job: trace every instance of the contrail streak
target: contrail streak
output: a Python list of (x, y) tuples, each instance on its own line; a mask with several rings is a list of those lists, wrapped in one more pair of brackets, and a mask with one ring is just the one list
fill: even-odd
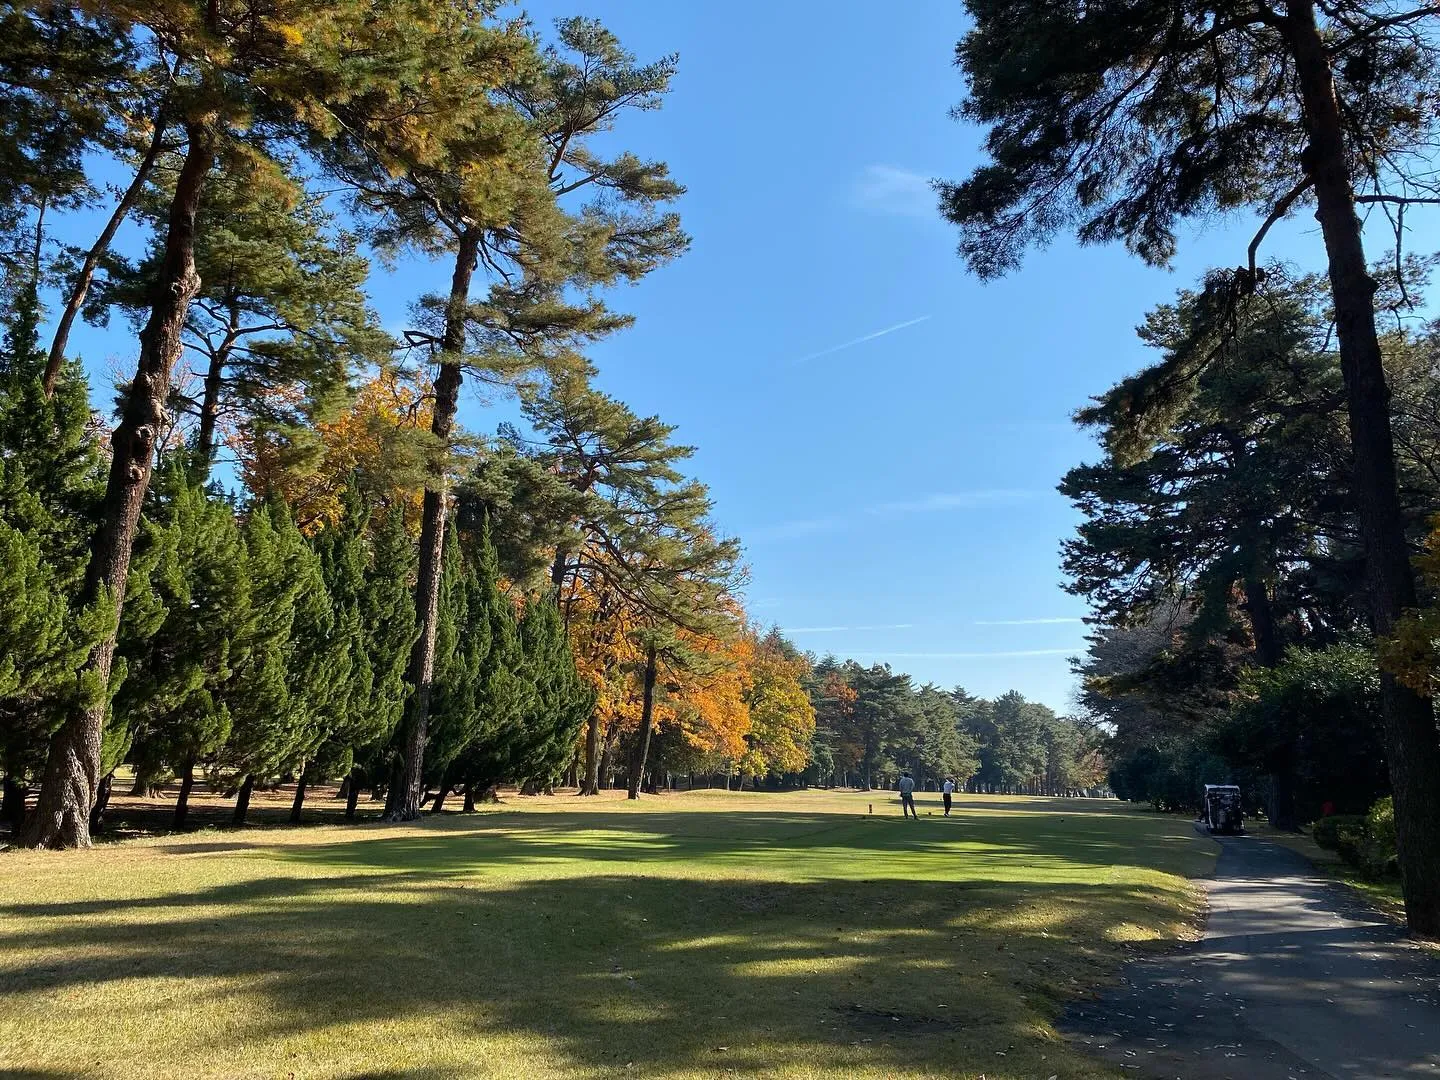
[(835, 353), (890, 334), (928, 320), (932, 315), (925, 315), (880, 330), (799, 358), (795, 363), (803, 363)]
[(973, 625), (980, 626), (1020, 626), (1070, 624), (1077, 624), (1082, 623), (1083, 619), (1076, 617), (1049, 617), (1043, 618), (1006, 619), (1000, 620), (977, 620)]

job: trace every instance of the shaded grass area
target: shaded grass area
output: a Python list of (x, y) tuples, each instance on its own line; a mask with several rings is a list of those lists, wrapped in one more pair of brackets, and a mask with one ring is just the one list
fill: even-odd
[(1049, 1024), (1063, 1001), (1087, 992), (1133, 948), (1161, 946), (1184, 935), (1198, 907), (1187, 876), (1210, 870), (1214, 846), (1174, 819), (1079, 801), (964, 799), (955, 817), (902, 822), (877, 795), (709, 796), (699, 793), (629, 805), (609, 800), (526, 799), (526, 810), (449, 816), (417, 826), (196, 833), (69, 854), (13, 852), (0, 857), (0, 1076), (555, 1077), (632, 1076), (1093, 1077), (1114, 1075), (1061, 1042)]

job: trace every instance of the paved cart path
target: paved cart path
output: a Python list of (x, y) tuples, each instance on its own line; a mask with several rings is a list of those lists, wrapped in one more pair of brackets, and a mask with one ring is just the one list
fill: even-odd
[(1397, 926), (1363, 906), (1345, 887), (1316, 876), (1308, 861), (1288, 848), (1249, 837), (1224, 838), (1214, 878), (1206, 882), (1210, 913), (1202, 942), (1166, 957), (1137, 959), (1126, 967), (1124, 981), (1097, 1001), (1076, 1004), (1061, 1021), (1063, 1030), (1133, 1076), (1190, 1080), (1294, 1080), (1431, 1077), (1440, 1080), (1440, 956), (1409, 943)]

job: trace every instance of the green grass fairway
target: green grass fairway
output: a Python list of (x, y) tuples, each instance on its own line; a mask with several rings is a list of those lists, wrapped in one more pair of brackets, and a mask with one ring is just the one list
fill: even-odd
[(403, 827), (365, 826), (206, 832), (104, 846), (88, 852), (0, 854), (0, 1077), (390, 1077), (901, 1077), (1076, 1078), (1118, 1075), (1069, 1049), (1050, 1028), (1061, 1002), (1106, 979), (1129, 948), (1185, 937), (1197, 911), (1197, 891), (1184, 877), (1209, 871), (1215, 847), (1185, 821), (1097, 802), (959, 796), (957, 816), (940, 818), (937, 795), (920, 796), (921, 820), (903, 822), (890, 795), (692, 793), (628, 803), (612, 798), (515, 799), (499, 810)]

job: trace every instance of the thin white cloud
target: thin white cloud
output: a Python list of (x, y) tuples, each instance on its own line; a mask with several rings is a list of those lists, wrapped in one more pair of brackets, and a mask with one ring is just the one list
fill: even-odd
[(1033, 497), (1036, 492), (1014, 489), (995, 489), (941, 493), (936, 493), (916, 499), (884, 503), (866, 508), (869, 514), (923, 513), (975, 508), (999, 503), (1020, 501)]
[(856, 180), (852, 189), (852, 204), (858, 208), (870, 212), (900, 216), (934, 218), (937, 213), (937, 196), (929, 177), (905, 168), (883, 164), (873, 164), (866, 167)]
[(1036, 496), (1038, 492), (1016, 489), (983, 490), (937, 493), (915, 499), (875, 504), (848, 516), (839, 515), (758, 525), (742, 530), (741, 535), (748, 541), (790, 540), (854, 527), (862, 515), (883, 516), (940, 512), (978, 508), (1022, 501)]
[(896, 659), (981, 659), (1024, 658), (1069, 655), (1075, 652), (1074, 648), (1001, 651), (914, 652), (899, 652), (864, 650), (844, 650), (858, 656), (865, 656)]
[(849, 631), (876, 631), (906, 629), (912, 628), (914, 624), (904, 624), (862, 625), (854, 626), (833, 626), (785, 628), (786, 632), (795, 634), (844, 632)]
[(973, 625), (980, 626), (1022, 626), (1068, 624), (1078, 624), (1083, 622), (1083, 618), (1075, 617), (1045, 617), (1039, 618), (992, 620), (976, 620)]
[(932, 317), (929, 314), (905, 321), (798, 358), (794, 363), (803, 363), (823, 357), (885, 336), (926, 321)]

